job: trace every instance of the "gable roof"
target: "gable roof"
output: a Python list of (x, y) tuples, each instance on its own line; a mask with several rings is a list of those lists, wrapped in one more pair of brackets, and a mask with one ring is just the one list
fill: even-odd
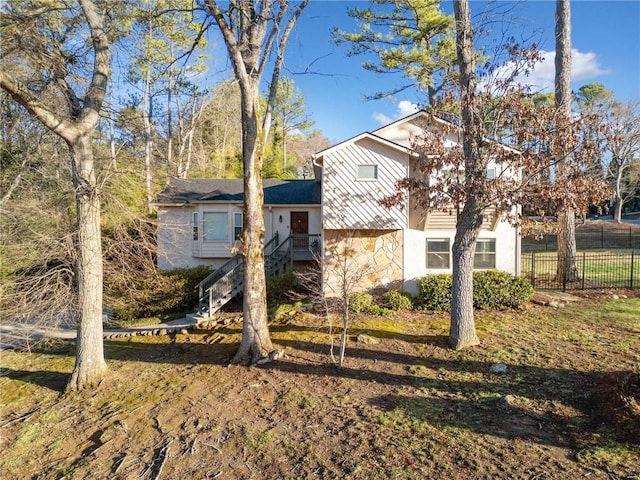
[(330, 153), (348, 144), (355, 143), (364, 139), (370, 139), (377, 142), (410, 155), (415, 155), (415, 152), (411, 149), (370, 132), (363, 132), (363, 133), (344, 141), (329, 147), (314, 154), (312, 157), (314, 161), (321, 158)]
[[(214, 202), (225, 203), (241, 203), (243, 199), (243, 179), (173, 179), (170, 183), (158, 196), (154, 204), (159, 205), (179, 205)], [(320, 185), (314, 180), (297, 180), (263, 179), (264, 205), (320, 205)]]

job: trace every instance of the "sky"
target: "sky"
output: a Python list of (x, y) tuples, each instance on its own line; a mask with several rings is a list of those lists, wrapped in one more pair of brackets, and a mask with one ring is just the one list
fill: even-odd
[[(399, 75), (375, 74), (361, 68), (363, 57), (347, 57), (347, 46), (333, 44), (330, 33), (335, 26), (346, 31), (356, 31), (356, 21), (347, 15), (347, 8), (355, 6), (365, 8), (369, 1), (311, 0), (290, 38), (285, 57), (284, 75), (291, 77), (305, 98), (307, 111), (316, 122), (314, 128), (320, 129), (333, 144), (345, 140), (365, 131), (372, 131), (387, 123), (415, 112), (423, 98), (414, 91), (407, 91), (390, 98), (367, 100), (365, 96), (388, 90), (406, 83)], [(588, 83), (600, 82), (621, 101), (640, 100), (640, 0), (613, 1), (599, 0), (572, 0), (571, 4), (572, 34), (572, 85), (574, 90)], [(555, 1), (545, 0), (527, 0), (514, 3), (508, 29), (517, 37), (535, 38), (543, 52), (544, 60), (526, 81), (544, 91), (553, 91), (555, 43), (554, 39)], [(470, 2), (472, 15), (479, 13), (488, 6), (486, 1), (472, 1)], [(452, 12), (452, 1), (445, 1), (442, 5), (447, 14)], [(496, 24), (496, 33), (504, 26)]]

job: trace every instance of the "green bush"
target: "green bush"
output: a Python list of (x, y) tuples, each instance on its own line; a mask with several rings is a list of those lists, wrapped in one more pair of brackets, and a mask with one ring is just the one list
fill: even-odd
[[(505, 272), (494, 270), (473, 272), (473, 303), (475, 309), (508, 308), (518, 308), (531, 299), (534, 291), (527, 279), (514, 276)], [(451, 295), (452, 277), (449, 273), (425, 276), (419, 280), (418, 285), (419, 292), (416, 302), (418, 308), (435, 311), (451, 310)]]
[(430, 275), (420, 278), (418, 282), (418, 295), (416, 299), (417, 308), (435, 311), (441, 311), (450, 310), (451, 306), (451, 298), (452, 276), (449, 274), (439, 274), (435, 275)]
[(413, 308), (413, 299), (410, 293), (406, 292), (401, 292), (396, 290), (392, 290), (387, 292), (383, 295), (383, 302), (384, 306), (385, 306), (393, 311), (404, 310), (408, 310)]
[(478, 309), (505, 308), (517, 308), (528, 301), (532, 296), (534, 292), (532, 287), (528, 280), (524, 278), (514, 276), (508, 273), (496, 270), (488, 270), (474, 272), (473, 277), (474, 290), (473, 295), (474, 308)]
[(349, 303), (349, 309), (354, 312), (359, 313), (367, 311), (373, 304), (373, 296), (370, 294), (362, 292), (356, 292), (351, 295)]
[(281, 274), (273, 277), (267, 281), (267, 298), (269, 304), (278, 303), (289, 299), (289, 293), (295, 290), (298, 284), (298, 282), (293, 270), (288, 270)]
[(368, 307), (367, 306), (366, 312), (372, 315), (384, 316), (388, 316), (392, 314), (393, 314), (394, 311), (390, 309), (376, 304), (373, 304)]
[(131, 284), (126, 285), (126, 288), (107, 288), (108, 306), (115, 320), (129, 321), (141, 318), (161, 316), (190, 311), (198, 304), (198, 293), (195, 289), (198, 283), (211, 273), (211, 268), (207, 266), (198, 266), (198, 267), (179, 269), (147, 275), (144, 279), (139, 278)]

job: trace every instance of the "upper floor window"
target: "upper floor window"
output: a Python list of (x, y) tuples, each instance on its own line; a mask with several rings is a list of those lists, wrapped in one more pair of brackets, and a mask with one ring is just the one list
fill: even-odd
[(204, 235), (203, 238), (206, 241), (211, 241), (224, 242), (228, 241), (228, 219), (227, 212), (203, 212)]
[(357, 165), (357, 180), (376, 180), (378, 177), (378, 165)]
[(491, 180), (496, 178), (496, 169), (494, 168), (487, 168), (485, 174), (486, 179), (487, 179)]

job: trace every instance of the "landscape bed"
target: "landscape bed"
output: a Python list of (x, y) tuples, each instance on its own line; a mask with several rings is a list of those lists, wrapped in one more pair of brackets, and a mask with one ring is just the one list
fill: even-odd
[[(549, 479), (553, 478), (630, 479), (640, 476), (640, 446), (638, 442), (640, 387), (640, 298), (613, 299), (590, 292), (590, 297), (563, 308), (530, 305), (523, 311), (477, 312), (477, 326), (482, 346), (457, 352), (447, 348), (448, 315), (423, 312), (399, 312), (389, 318), (355, 315), (343, 369), (331, 364), (326, 319), (307, 313), (292, 311), (271, 322), (273, 342), (287, 352), (284, 359), (259, 367), (227, 366), (242, 333), (239, 321), (214, 330), (196, 330), (186, 334), (107, 340), (105, 348), (110, 374), (94, 391), (62, 394), (73, 365), (73, 345), (67, 344), (33, 352), (2, 351), (0, 443), (0, 478), (69, 479), (197, 478), (242, 479), (346, 478)], [(492, 372), (499, 363), (507, 367), (503, 373)]]

